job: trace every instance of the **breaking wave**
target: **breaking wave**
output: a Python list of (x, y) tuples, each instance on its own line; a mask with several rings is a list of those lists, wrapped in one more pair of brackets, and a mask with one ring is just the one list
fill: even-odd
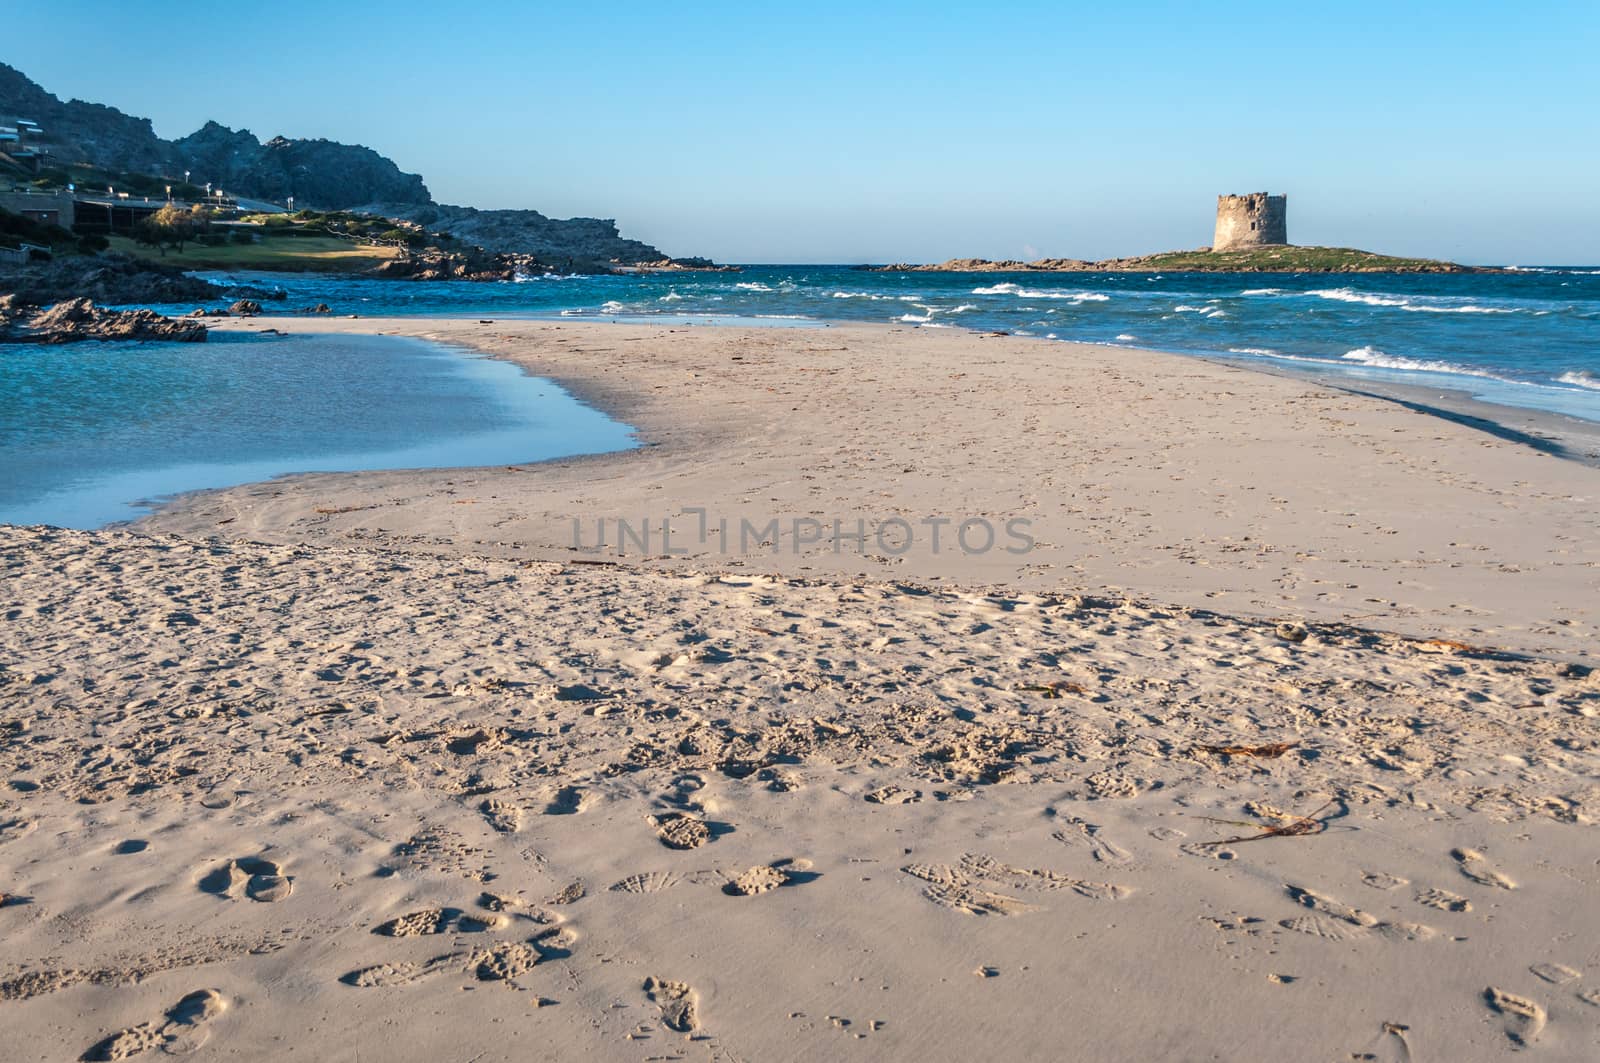
[(1446, 313), (1508, 314), (1521, 312), (1521, 308), (1487, 307), (1471, 303), (1455, 306), (1416, 301), (1429, 297), (1398, 297), (1358, 291), (1348, 288), (1310, 290), (1305, 294), (1328, 300), (1379, 307), (1390, 307), (1413, 312)]
[(1027, 288), (1014, 283), (1003, 283), (992, 286), (975, 288), (970, 293), (976, 295), (999, 295), (1008, 294), (1023, 298), (1069, 300), (1076, 303), (1109, 301), (1111, 297), (1105, 293), (1078, 291), (1038, 289)]

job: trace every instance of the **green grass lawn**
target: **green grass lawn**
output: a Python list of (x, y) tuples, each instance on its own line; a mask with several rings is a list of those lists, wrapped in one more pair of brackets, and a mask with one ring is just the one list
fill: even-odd
[(266, 271), (351, 273), (364, 271), (399, 254), (395, 247), (361, 243), (336, 237), (297, 237), (282, 236), (263, 239), (251, 244), (228, 244), (214, 247), (193, 243), (187, 244), (182, 252), (168, 248), (164, 256), (158, 249), (140, 246), (130, 237), (112, 237), (111, 242), (114, 251), (167, 263), (189, 269), (260, 270)]

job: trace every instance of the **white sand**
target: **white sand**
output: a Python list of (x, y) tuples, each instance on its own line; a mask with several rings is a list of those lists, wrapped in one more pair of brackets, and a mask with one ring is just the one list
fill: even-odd
[[(185, 1050), (242, 1059), (868, 1059), (1492, 1059), (1524, 1046), (1541, 1059), (1592, 1059), (1600, 1049), (1599, 673), (1593, 673), (1597, 471), (1367, 398), (1164, 355), (938, 333), (865, 329), (722, 331), (513, 323), (336, 323), (469, 337), (614, 409), (655, 445), (622, 455), (500, 470), (314, 476), (196, 496), (135, 534), (0, 530), (0, 892), (0, 1014), (11, 1060)], [(1041, 546), (1028, 556), (914, 549), (902, 558), (759, 550), (580, 566), (568, 540), (572, 516), (672, 516), (695, 504), (728, 516), (1028, 516)]]

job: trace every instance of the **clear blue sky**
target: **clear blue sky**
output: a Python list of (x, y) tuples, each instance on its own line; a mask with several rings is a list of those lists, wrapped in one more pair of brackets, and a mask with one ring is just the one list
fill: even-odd
[(616, 216), (625, 232), (676, 253), (739, 261), (935, 260), (950, 257), (1110, 256), (1208, 244), (1215, 194), (1267, 189), (1290, 194), (1290, 239), (1485, 262), (1600, 262), (1600, 3), (1124, 3), (559, 3), (409, 3), (129, 4), (6, 1), (0, 56), (63, 98), (78, 96), (152, 118), (162, 136), (182, 136), (211, 118), (258, 133), (364, 142), (425, 177), (437, 200), (483, 207), (533, 207), (553, 216)]

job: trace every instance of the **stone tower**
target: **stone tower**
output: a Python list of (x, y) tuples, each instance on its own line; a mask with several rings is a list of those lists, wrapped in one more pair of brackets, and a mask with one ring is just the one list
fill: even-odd
[(1222, 195), (1218, 197), (1215, 233), (1212, 251), (1224, 251), (1271, 245), (1288, 245), (1286, 222), (1286, 196), (1263, 193), (1238, 195)]

